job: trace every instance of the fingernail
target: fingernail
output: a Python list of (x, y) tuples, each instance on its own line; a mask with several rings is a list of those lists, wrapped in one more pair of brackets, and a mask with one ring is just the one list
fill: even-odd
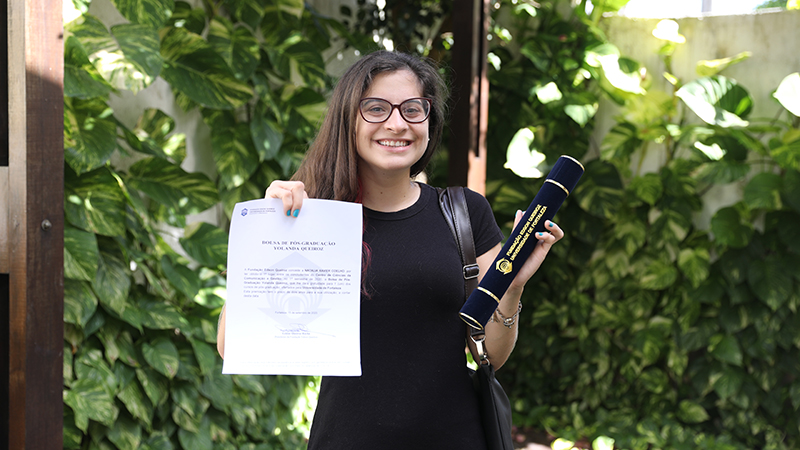
[(292, 215), (296, 218), (297, 217), (298, 217), (300, 211), (299, 209), (295, 209)]
[(544, 234), (545, 233), (541, 232), (536, 233), (541, 237), (542, 236), (544, 236)]
[(291, 209), (289, 210), (287, 210), (286, 214), (287, 216), (291, 216)]
[(555, 222), (549, 221), (548, 223), (548, 227), (554, 227), (555, 224), (553, 223)]

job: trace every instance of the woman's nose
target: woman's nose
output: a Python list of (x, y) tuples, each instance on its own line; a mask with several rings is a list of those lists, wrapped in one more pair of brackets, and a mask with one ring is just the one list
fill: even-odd
[(389, 117), (384, 123), (385, 127), (389, 130), (397, 131), (400, 130), (400, 131), (404, 130), (408, 127), (407, 123), (400, 113), (400, 111), (398, 108), (394, 108)]

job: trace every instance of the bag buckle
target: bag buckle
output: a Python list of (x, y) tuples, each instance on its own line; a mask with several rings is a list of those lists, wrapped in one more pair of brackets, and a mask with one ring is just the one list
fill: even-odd
[(480, 269), (478, 264), (471, 264), (463, 267), (463, 271), (464, 279), (467, 280), (477, 278), (479, 275)]

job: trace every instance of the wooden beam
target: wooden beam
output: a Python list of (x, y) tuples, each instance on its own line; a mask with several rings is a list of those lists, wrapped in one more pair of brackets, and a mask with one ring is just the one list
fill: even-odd
[(8, 313), (9, 329), (8, 352), (8, 405), (8, 445), (3, 447), (13, 449), (55, 449), (63, 447), (62, 365), (63, 361), (63, 33), (61, 0), (7, 0), (8, 146), (8, 232), (9, 252)]
[(453, 79), (452, 84), (453, 109), (451, 119), (451, 132), (449, 146), (448, 185), (465, 185), (480, 193), (485, 193), (485, 176), (486, 147), (485, 142), (488, 107), (488, 82), (486, 75), (487, 43), (489, 0), (465, 0), (457, 3), (453, 10), (453, 34), (454, 42), (452, 56)]
[(8, 197), (8, 166), (0, 166), (0, 274), (5, 274), (9, 273), (9, 252), (10, 254), (8, 223), (9, 214)]

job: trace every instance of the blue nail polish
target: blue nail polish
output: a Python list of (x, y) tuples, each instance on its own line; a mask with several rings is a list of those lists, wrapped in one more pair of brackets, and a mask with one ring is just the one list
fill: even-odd
[(298, 217), (300, 211), (298, 210), (300, 209), (295, 209), (293, 213), (293, 215), (295, 218)]
[(552, 228), (552, 226), (553, 228), (555, 224), (551, 221), (548, 224), (548, 226)]
[(536, 233), (541, 237), (542, 236), (544, 236), (544, 234), (545, 233), (541, 232)]
[(288, 216), (286, 217), (291, 216), (291, 210), (287, 210), (286, 215)]

